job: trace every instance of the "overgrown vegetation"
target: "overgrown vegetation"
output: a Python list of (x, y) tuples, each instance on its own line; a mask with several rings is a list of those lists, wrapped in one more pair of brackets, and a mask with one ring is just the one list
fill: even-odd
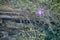
[[(5, 39), (6, 37), (10, 39), (11, 40), (60, 40), (60, 10), (59, 12), (60, 8), (60, 0), (0, 0), (0, 10), (2, 10), (2, 11), (6, 9), (8, 8), (6, 7), (14, 9), (20, 9), (22, 11), (21, 14), (22, 15), (21, 18), (17, 19), (13, 20), (15, 19), (12, 20), (2, 19), (0, 19), (0, 34), (1, 32), (0, 36), (0, 40)], [(39, 10), (42, 9), (44, 10), (44, 14), (42, 15), (38, 15), (36, 14), (38, 9)], [(9, 8), (8, 10), (10, 10)], [(5, 35), (5, 38), (4, 37)]]

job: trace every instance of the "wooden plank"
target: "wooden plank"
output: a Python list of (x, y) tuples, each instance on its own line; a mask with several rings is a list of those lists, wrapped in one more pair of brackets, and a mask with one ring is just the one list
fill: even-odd
[(19, 15), (21, 13), (19, 12), (6, 12), (0, 11), (0, 14), (12, 14), (13, 15), (14, 14)]
[(11, 12), (8, 12), (0, 11), (0, 19), (3, 18), (9, 18), (13, 19), (14, 18), (15, 19), (20, 17), (18, 16), (22, 13), (18, 12), (13, 12), (15, 11)]
[(14, 16), (4, 15), (0, 15), (0, 18), (8, 18), (15, 19), (19, 18), (19, 16), (15, 16), (14, 14)]

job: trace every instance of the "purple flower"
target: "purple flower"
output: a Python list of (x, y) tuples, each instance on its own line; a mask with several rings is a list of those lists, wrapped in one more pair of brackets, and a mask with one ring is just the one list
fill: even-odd
[(37, 14), (40, 15), (42, 15), (44, 12), (44, 10), (40, 9), (41, 10), (37, 10)]

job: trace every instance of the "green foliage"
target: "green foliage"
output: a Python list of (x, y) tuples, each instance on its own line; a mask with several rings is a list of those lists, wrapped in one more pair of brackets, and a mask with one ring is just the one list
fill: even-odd
[[(31, 23), (27, 25), (27, 24), (23, 24), (23, 23), (17, 23), (12, 21), (12, 22), (10, 21), (9, 23), (5, 20), (5, 22), (4, 22), (4, 20), (2, 20), (2, 23), (0, 23), (0, 30), (3, 30), (8, 32), (8, 37), (11, 37), (11, 40), (60, 40), (60, 0), (0, 0), (0, 5), (1, 5), (0, 8), (3, 8), (4, 9), (3, 7), (5, 7), (5, 5), (11, 5), (11, 7), (15, 7), (16, 6), (20, 7), (18, 9), (20, 9), (21, 8), (22, 11), (22, 16), (23, 14), (25, 15), (24, 13), (26, 13), (26, 17), (28, 19), (32, 18), (32, 19), (35, 22), (35, 24), (33, 24)], [(38, 9), (44, 9), (45, 11), (48, 10), (48, 13), (47, 12), (43, 16), (37, 16), (37, 19), (35, 14), (37, 9), (38, 10)], [(12, 27), (14, 26), (14, 28), (9, 28), (9, 27), (7, 27), (7, 24), (11, 26), (12, 23)], [(30, 16), (30, 14), (34, 14)], [(51, 17), (51, 20), (50, 19), (49, 16)], [(47, 7), (47, 5), (50, 5)], [(25, 18), (25, 16), (22, 17)], [(47, 10), (46, 8), (48, 8)], [(54, 12), (53, 14), (52, 12)], [(37, 22), (36, 20), (38, 20)], [(5, 24), (5, 26), (3, 24)], [(51, 12), (49, 13), (49, 12)], [(48, 15), (46, 16), (46, 15)], [(55, 15), (53, 16), (53, 15)], [(5, 23), (5, 22), (7, 22)], [(18, 25), (16, 26), (16, 25)], [(9, 4), (10, 3), (10, 4)], [(40, 4), (41, 3), (41, 4)], [(14, 5), (14, 6), (13, 6)], [(49, 6), (50, 6), (50, 7)], [(49, 8), (48, 7), (49, 7)], [(45, 10), (46, 9), (46, 10)], [(52, 15), (52, 16), (51, 15)], [(35, 18), (35, 19), (34, 19)], [(11, 23), (10, 22), (11, 22)], [(10, 24), (9, 24), (10, 23)], [(13, 24), (14, 23), (14, 24)], [(21, 26), (20, 26), (21, 25)], [(3, 28), (2, 27), (3, 27)], [(5, 34), (4, 35), (5, 35)]]

